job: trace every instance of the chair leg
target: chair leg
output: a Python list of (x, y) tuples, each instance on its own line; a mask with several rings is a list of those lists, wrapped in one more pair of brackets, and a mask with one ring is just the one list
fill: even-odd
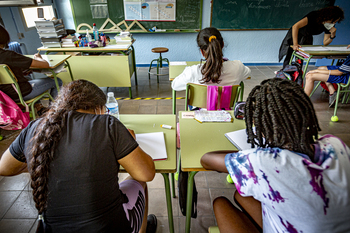
[(159, 83), (159, 69), (160, 63), (158, 59), (157, 64), (157, 83)]
[(317, 89), (321, 83), (321, 82), (320, 80), (313, 90), (310, 95), (309, 98), (311, 98), (311, 97)]
[(162, 68), (162, 59), (163, 61), (162, 56), (160, 52), (159, 60), (160, 64), (160, 68)]
[(158, 61), (158, 59), (153, 59), (150, 64), (150, 65), (148, 72), (148, 76), (150, 80), (150, 73), (152, 65), (154, 61)]
[(338, 88), (339, 92), (338, 90), (337, 93), (335, 107), (333, 116), (331, 117), (331, 121), (336, 122), (338, 121), (338, 117), (336, 116), (338, 104), (340, 95), (340, 85), (338, 83), (337, 86), (338, 84)]

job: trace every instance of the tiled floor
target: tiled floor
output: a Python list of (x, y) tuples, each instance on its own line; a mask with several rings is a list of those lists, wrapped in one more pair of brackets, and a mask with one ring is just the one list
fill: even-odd
[[(0, 232), (8, 233), (35, 232), (35, 225), (36, 213), (30, 192), (28, 174), (23, 174), (15, 177), (0, 177)], [(214, 172), (199, 172), (195, 178), (198, 191), (198, 217), (192, 220), (192, 232), (207, 232), (208, 227), (216, 224), (212, 207), (212, 201), (219, 196), (226, 196), (232, 200), (232, 195), (234, 191), (234, 186), (226, 182), (226, 175)], [(328, 99), (326, 94), (319, 89), (312, 97), (312, 98), (322, 130), (319, 134), (333, 134), (341, 138), (346, 144), (350, 145), (350, 104), (346, 105), (340, 105), (338, 112), (339, 122), (331, 122), (330, 119), (333, 113), (333, 109), (328, 109)], [(149, 183), (149, 213), (154, 213), (158, 218), (158, 224), (157, 233), (168, 232), (168, 224), (163, 179), (161, 175), (157, 174), (155, 179)], [(138, 68), (138, 86), (132, 88), (134, 97), (171, 97), (171, 87), (167, 76), (160, 77), (160, 83), (157, 84), (155, 75), (148, 81), (147, 68)], [(172, 114), (172, 99), (162, 99), (160, 100), (119, 100), (121, 114)], [(280, 69), (280, 67), (264, 66), (254, 67), (250, 67), (252, 71), (251, 80), (245, 81), (245, 99), (252, 87), (264, 79), (274, 77), (273, 71)], [(178, 202), (178, 198), (173, 198), (173, 209), (175, 232), (185, 232), (185, 217), (180, 213)], [(17, 133), (11, 132), (0, 132), (7, 137), (0, 144), (0, 155), (4, 151), (15, 137)], [(128, 97), (128, 88), (110, 88), (109, 91), (114, 91), (116, 97)], [(184, 99), (176, 100), (177, 110), (184, 110)], [(186, 95), (183, 91), (176, 95), (179, 97)], [(125, 174), (121, 174), (120, 177), (125, 177)]]

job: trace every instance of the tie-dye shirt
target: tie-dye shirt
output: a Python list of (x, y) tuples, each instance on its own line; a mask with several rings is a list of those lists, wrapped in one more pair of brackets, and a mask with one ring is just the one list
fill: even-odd
[(276, 232), (297, 232), (301, 233), (324, 232), (350, 232), (350, 148), (337, 137), (330, 135), (325, 135), (315, 143), (315, 158), (313, 163), (306, 155), (279, 148), (262, 148), (246, 150), (226, 155), (225, 163), (239, 193), (243, 196), (252, 196), (262, 203), (263, 227), (263, 233)]

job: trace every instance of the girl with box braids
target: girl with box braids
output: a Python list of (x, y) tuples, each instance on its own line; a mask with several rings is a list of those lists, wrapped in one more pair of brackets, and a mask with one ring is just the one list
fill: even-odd
[(206, 60), (201, 69), (201, 74), (202, 72), (203, 77), (201, 81), (203, 83), (209, 82), (216, 83), (220, 83), (221, 80), (219, 79), (222, 72), (223, 60), (223, 56), (222, 49), (224, 45), (223, 39), (220, 33), (216, 28), (210, 27), (211, 28), (206, 28), (200, 31), (197, 37), (197, 43), (202, 52), (202, 53)]
[[(278, 147), (305, 154), (313, 158), (314, 152), (311, 146), (318, 137), (318, 132), (320, 129), (313, 106), (309, 98), (305, 93), (301, 86), (288, 80), (275, 78), (266, 80), (257, 85), (250, 93), (245, 108), (245, 119), (247, 127), (248, 141), (252, 146), (256, 145), (260, 147)], [(256, 128), (256, 133), (253, 129), (253, 123)]]
[[(55, 101), (51, 105), (41, 120), (41, 121), (35, 131), (35, 135), (32, 139), (33, 148), (31, 149), (32, 159), (30, 163), (31, 186), (33, 190), (33, 196), (35, 203), (35, 205), (39, 213), (39, 220), (42, 219), (42, 215), (45, 211), (47, 206), (48, 190), (48, 177), (50, 170), (50, 164), (54, 157), (56, 147), (61, 137), (62, 129), (66, 123), (66, 117), (70, 111), (74, 111), (79, 109), (100, 111), (105, 105), (106, 101), (106, 97), (102, 90), (90, 82), (85, 80), (76, 80), (63, 87)], [(36, 232), (43, 232), (42, 223), (39, 222), (38, 230), (41, 226), (42, 229)]]

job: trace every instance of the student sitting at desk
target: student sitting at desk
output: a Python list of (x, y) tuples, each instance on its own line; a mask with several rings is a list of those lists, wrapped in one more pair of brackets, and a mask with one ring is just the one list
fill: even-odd
[[(334, 88), (333, 83), (342, 83), (346, 84), (348, 81), (350, 73), (350, 54), (341, 66), (322, 66), (315, 70), (310, 71), (306, 74), (305, 91), (306, 95), (310, 95), (314, 87), (314, 81), (324, 81), (329, 91), (329, 107), (333, 106), (336, 100), (337, 93)], [(350, 45), (346, 46), (349, 50)]]
[[(205, 169), (214, 170), (222, 172), (229, 172), (237, 189), (234, 195), (237, 204), (241, 206), (242, 211), (235, 207), (230, 201), (222, 196), (214, 200), (214, 211), (220, 232), (256, 232), (263, 230), (263, 232), (306, 232), (310, 233), (327, 232), (350, 232), (350, 224), (349, 220), (350, 210), (350, 148), (336, 136), (326, 135), (318, 139), (319, 125), (312, 103), (300, 85), (288, 80), (278, 79), (268, 79), (252, 89), (247, 99), (245, 110), (245, 118), (248, 142), (257, 148), (227, 154), (228, 152), (213, 152), (205, 154), (201, 159), (201, 163)], [(254, 124), (257, 130), (252, 130)]]
[[(58, 96), (43, 117), (30, 123), (3, 154), (0, 161), (0, 176), (13, 176), (26, 171), (30, 172), (34, 202), (39, 214), (39, 227), (37, 232), (71, 232), (95, 233), (100, 232), (116, 232), (135, 233), (156, 232), (156, 219), (154, 214), (147, 227), (147, 209), (148, 203), (146, 182), (153, 180), (155, 173), (155, 167), (152, 158), (141, 149), (136, 141), (133, 131), (128, 131), (122, 123), (113, 116), (105, 115), (106, 97), (102, 90), (93, 83), (83, 80), (77, 80), (71, 82), (62, 88)], [(120, 164), (131, 176), (119, 183), (118, 176)]]
[[(16, 77), (24, 100), (29, 100), (33, 98), (50, 89), (51, 89), (51, 94), (54, 98), (57, 94), (57, 91), (55, 81), (49, 77), (45, 78), (36, 79), (30, 80), (24, 76), (24, 72), (30, 68), (49, 68), (49, 63), (40, 56), (40, 54), (35, 54), (33, 59), (22, 55), (10, 50), (6, 50), (10, 41), (10, 36), (6, 29), (0, 24), (0, 64), (4, 64), (8, 65)], [(0, 91), (2, 91), (15, 101), (19, 99), (18, 95), (16, 91), (11, 84), (0, 84)], [(62, 86), (62, 81), (58, 78), (59, 85)]]
[(214, 27), (202, 29), (197, 36), (197, 43), (203, 56), (205, 57), (206, 62), (203, 64), (194, 65), (186, 68), (180, 75), (173, 80), (171, 88), (177, 91), (185, 90), (187, 83), (194, 83), (198, 84), (222, 86), (238, 85), (242, 81), (250, 76), (250, 69), (247, 67), (239, 60), (229, 61), (223, 57), (222, 49), (224, 45), (223, 39), (219, 31)]

